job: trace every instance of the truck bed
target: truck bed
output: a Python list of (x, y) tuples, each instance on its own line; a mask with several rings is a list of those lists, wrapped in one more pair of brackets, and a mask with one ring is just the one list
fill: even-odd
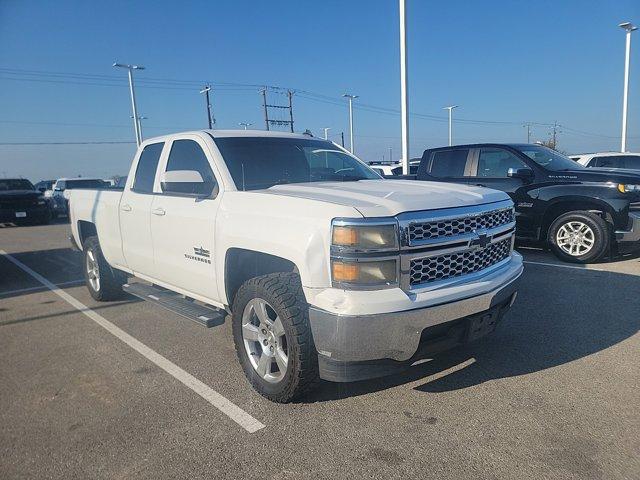
[(77, 245), (81, 248), (86, 237), (94, 234), (88, 229), (83, 229), (83, 222), (94, 224), (100, 239), (101, 248), (106, 259), (114, 267), (125, 266), (122, 248), (119, 215), (119, 207), (122, 194), (122, 189), (77, 189), (70, 192), (69, 207), (69, 214), (71, 230)]

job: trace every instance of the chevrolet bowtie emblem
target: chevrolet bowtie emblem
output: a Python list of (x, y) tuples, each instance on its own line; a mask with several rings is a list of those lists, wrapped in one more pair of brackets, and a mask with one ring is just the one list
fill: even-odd
[(471, 241), (471, 246), (477, 246), (481, 248), (485, 247), (491, 243), (491, 238), (489, 237), (485, 234), (478, 234), (478, 238)]

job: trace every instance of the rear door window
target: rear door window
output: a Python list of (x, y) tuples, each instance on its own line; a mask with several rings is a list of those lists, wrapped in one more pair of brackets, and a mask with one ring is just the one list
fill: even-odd
[(624, 168), (631, 169), (639, 169), (640, 171), (640, 156), (626, 156), (625, 159), (625, 164)]
[(164, 143), (154, 143), (146, 146), (142, 152), (137, 167), (134, 179), (133, 190), (140, 193), (152, 193), (157, 169)]
[(463, 177), (465, 172), (469, 150), (470, 149), (454, 149), (450, 150), (437, 151), (432, 154), (430, 165), (430, 175), (437, 177)]
[(615, 168), (624, 168), (624, 157), (620, 156), (603, 156), (599, 157), (595, 157), (592, 161), (596, 167)]

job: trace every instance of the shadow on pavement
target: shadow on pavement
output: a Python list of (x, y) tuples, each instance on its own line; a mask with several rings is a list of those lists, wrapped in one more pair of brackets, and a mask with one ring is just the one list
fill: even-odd
[(475, 363), (419, 385), (414, 389), (427, 393), (452, 391), (474, 386), (491, 380), (528, 374), (562, 365), (612, 347), (635, 334), (640, 329), (640, 276), (609, 272), (578, 270), (559, 273), (525, 271), (517, 301), (493, 335), (466, 347), (441, 354), (431, 361), (411, 368), (402, 375), (350, 384), (322, 383), (321, 387), (304, 398), (302, 402), (319, 402), (361, 395), (416, 381), (440, 373), (474, 357)]

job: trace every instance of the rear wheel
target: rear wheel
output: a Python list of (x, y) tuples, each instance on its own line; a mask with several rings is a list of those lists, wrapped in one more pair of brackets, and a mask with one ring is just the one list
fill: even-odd
[(552, 224), (549, 230), (548, 240), (552, 250), (556, 256), (562, 260), (577, 263), (587, 263), (594, 262), (602, 258), (607, 253), (610, 243), (610, 231), (608, 223), (596, 213), (584, 211), (572, 211), (559, 216)]
[(305, 300), (298, 275), (291, 273), (275, 273), (250, 279), (241, 286), (235, 298), (233, 308), (233, 334), (237, 356), (247, 378), (254, 388), (262, 395), (275, 402), (286, 403), (298, 397), (312, 386), (318, 378), (317, 353), (314, 346), (308, 318), (308, 306)]
[(102, 301), (108, 301), (120, 298), (124, 295), (122, 285), (127, 282), (127, 277), (123, 272), (113, 269), (105, 260), (100, 247), (97, 237), (93, 236), (86, 239), (83, 245), (84, 261), (84, 273), (86, 285), (91, 295), (95, 300)]

